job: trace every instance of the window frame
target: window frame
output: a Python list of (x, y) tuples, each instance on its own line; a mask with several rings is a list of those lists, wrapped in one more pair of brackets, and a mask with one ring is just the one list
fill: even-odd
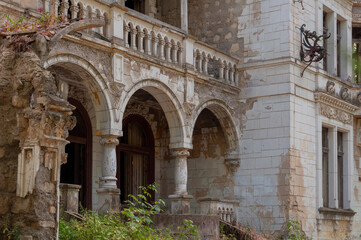
[[(317, 163), (318, 173), (318, 209), (327, 209), (348, 210), (352, 209), (352, 198), (351, 194), (352, 190), (353, 154), (353, 126), (344, 124), (332, 119), (328, 119), (320, 114), (318, 122), (318, 127), (319, 131), (318, 138), (318, 159)], [(324, 197), (325, 191), (323, 185), (324, 172), (323, 171), (323, 155), (325, 149), (323, 145), (323, 129), (328, 128), (328, 166), (329, 168), (327, 172), (328, 178), (328, 201), (324, 201)], [(343, 159), (342, 164), (343, 171), (342, 176), (343, 181), (342, 184), (342, 189), (339, 188), (338, 159), (339, 153), (337, 147), (338, 133), (342, 134), (342, 138), (343, 151), (342, 155)], [(339, 194), (342, 194), (342, 199), (340, 199)]]

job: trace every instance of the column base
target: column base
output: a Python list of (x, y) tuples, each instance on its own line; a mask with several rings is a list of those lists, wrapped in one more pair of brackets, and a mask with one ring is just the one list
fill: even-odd
[(171, 213), (174, 214), (189, 214), (190, 212), (190, 202), (193, 197), (194, 196), (183, 194), (185, 195), (177, 194), (173, 194), (175, 195), (170, 195), (168, 196), (171, 201)]
[(120, 212), (120, 189), (114, 188), (99, 188), (98, 190), (97, 188), (98, 198), (98, 213), (103, 214), (101, 213), (112, 212)]

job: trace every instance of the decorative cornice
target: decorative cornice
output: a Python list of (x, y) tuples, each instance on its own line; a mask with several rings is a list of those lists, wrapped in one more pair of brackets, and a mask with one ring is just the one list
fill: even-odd
[(315, 94), (315, 98), (316, 102), (324, 103), (325, 104), (330, 106), (331, 107), (336, 108), (341, 111), (346, 112), (350, 114), (354, 114), (355, 111), (359, 109), (359, 107), (352, 104), (344, 101), (335, 97), (322, 92), (316, 92)]

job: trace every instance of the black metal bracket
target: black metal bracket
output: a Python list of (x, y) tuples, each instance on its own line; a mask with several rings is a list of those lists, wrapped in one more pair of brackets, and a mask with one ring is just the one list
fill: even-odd
[(322, 41), (329, 38), (332, 34), (327, 34), (327, 32), (321, 35), (317, 35), (316, 31), (310, 32), (312, 31), (306, 30), (305, 29), (306, 25), (304, 24), (303, 24), (300, 29), (301, 33), (301, 46), (300, 55), (301, 61), (302, 61), (307, 64), (306, 66), (301, 73), (301, 77), (303, 77), (303, 74), (306, 69), (314, 62), (318, 62), (322, 60), (327, 54), (326, 49), (323, 47), (319, 45), (319, 41)]
[(302, 10), (304, 10), (303, 1), (304, 0), (295, 0), (292, 2), (296, 3), (297, 2), (301, 4), (302, 8)]

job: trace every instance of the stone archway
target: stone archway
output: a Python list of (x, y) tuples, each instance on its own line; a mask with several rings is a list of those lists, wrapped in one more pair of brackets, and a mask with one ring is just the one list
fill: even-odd
[(120, 135), (118, 130), (114, 129), (114, 116), (111, 105), (112, 100), (105, 90), (108, 88), (106, 80), (103, 77), (89, 62), (75, 55), (69, 54), (52, 55), (46, 60), (44, 64), (44, 68), (50, 70), (57, 67), (62, 68), (65, 70), (75, 73), (82, 79), (82, 83), (86, 88), (88, 92), (94, 107), (96, 116), (96, 122), (95, 126), (97, 135), (104, 135), (109, 134)]
[(221, 125), (225, 135), (227, 143), (227, 154), (232, 155), (238, 155), (240, 146), (239, 144), (240, 138), (240, 134), (235, 126), (235, 122), (231, 119), (234, 114), (233, 110), (225, 103), (223, 101), (216, 99), (212, 99), (204, 102), (196, 107), (193, 114), (193, 121), (191, 131), (192, 135), (193, 133), (195, 124), (199, 116), (204, 109), (210, 110), (217, 118)]
[(141, 89), (149, 93), (155, 98), (162, 108), (166, 117), (169, 126), (170, 136), (170, 148), (191, 148), (191, 139), (187, 138), (186, 130), (184, 122), (184, 117), (181, 111), (182, 106), (178, 99), (171, 89), (163, 83), (156, 80), (149, 79), (137, 82), (125, 95), (121, 102), (123, 103), (120, 110), (120, 119), (122, 119), (128, 102), (135, 92)]

